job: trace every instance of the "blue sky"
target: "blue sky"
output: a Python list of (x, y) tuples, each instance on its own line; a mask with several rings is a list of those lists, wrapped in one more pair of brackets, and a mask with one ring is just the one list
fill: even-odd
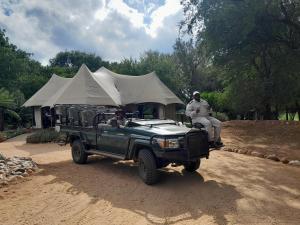
[(118, 61), (124, 58), (130, 57), (137, 58), (145, 51), (150, 49), (162, 52), (171, 52), (173, 44), (178, 36), (178, 25), (183, 16), (182, 8), (179, 0), (68, 0), (0, 0), (0, 27), (6, 29), (9, 39), (20, 48), (34, 54), (34, 58), (44, 64), (48, 63), (49, 59), (54, 57), (57, 52), (67, 50), (78, 50), (90, 52), (99, 55), (105, 60)]

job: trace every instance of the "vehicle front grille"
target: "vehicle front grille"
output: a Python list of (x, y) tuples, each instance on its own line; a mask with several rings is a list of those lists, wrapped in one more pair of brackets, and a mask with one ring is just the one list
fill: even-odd
[(189, 155), (189, 158), (195, 158), (203, 156), (207, 156), (209, 152), (209, 148), (207, 132), (203, 131), (198, 131), (196, 132), (191, 132), (187, 134), (186, 133), (186, 138), (185, 145)]

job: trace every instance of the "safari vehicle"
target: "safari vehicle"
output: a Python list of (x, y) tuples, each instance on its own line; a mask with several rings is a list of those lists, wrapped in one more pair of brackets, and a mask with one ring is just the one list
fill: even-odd
[[(171, 163), (177, 166), (182, 164), (187, 172), (194, 172), (199, 168), (201, 158), (209, 158), (209, 149), (207, 132), (201, 129), (189, 128), (183, 126), (179, 126), (174, 120), (146, 119), (139, 119), (127, 114), (127, 123), (123, 126), (118, 124), (116, 119), (112, 118), (115, 114), (112, 112), (97, 112), (89, 110), (82, 110), (74, 113), (75, 108), (68, 108), (68, 115), (66, 119), (62, 121), (59, 129), (67, 134), (67, 140), (70, 144), (72, 148), (72, 157), (74, 162), (80, 164), (86, 163), (89, 155), (101, 155), (122, 160), (133, 160), (138, 163), (138, 169), (139, 175), (144, 182), (150, 185), (157, 182), (159, 173), (158, 169), (165, 167)], [(80, 118), (75, 122), (74, 117)]]

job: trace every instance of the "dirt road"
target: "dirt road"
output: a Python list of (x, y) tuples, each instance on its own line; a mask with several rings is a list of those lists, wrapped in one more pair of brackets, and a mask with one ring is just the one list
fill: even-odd
[(33, 145), (25, 144), (23, 135), (0, 144), (0, 151), (6, 155), (31, 156), (43, 171), (26, 179), (26, 181), (0, 189), (0, 224), (6, 225), (29, 224), (53, 225), (58, 224), (93, 224), (97, 225), (130, 224), (261, 224), (300, 224), (300, 169), (264, 159), (222, 151), (212, 152), (210, 160), (203, 160), (199, 172), (194, 174), (184, 174), (182, 167), (174, 168), (169, 167), (161, 172), (161, 178), (162, 182), (154, 186), (147, 186), (138, 178), (136, 166), (131, 162), (120, 162), (105, 158), (93, 157), (87, 165), (77, 165), (71, 162), (69, 147), (61, 147), (55, 144), (43, 144)]

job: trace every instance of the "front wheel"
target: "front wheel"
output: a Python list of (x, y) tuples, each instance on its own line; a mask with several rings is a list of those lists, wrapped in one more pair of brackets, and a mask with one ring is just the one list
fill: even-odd
[(138, 165), (139, 175), (144, 182), (145, 183), (149, 185), (155, 184), (158, 180), (158, 173), (157, 168), (156, 161), (153, 155), (150, 151), (146, 149), (143, 149), (139, 151), (138, 158)]
[(84, 147), (80, 140), (75, 140), (72, 144), (72, 157), (74, 162), (78, 164), (85, 164), (87, 161), (88, 156), (86, 152), (84, 151)]
[(195, 160), (197, 161), (192, 161), (184, 164), (184, 167), (186, 171), (191, 172), (195, 172), (200, 166), (200, 159)]

